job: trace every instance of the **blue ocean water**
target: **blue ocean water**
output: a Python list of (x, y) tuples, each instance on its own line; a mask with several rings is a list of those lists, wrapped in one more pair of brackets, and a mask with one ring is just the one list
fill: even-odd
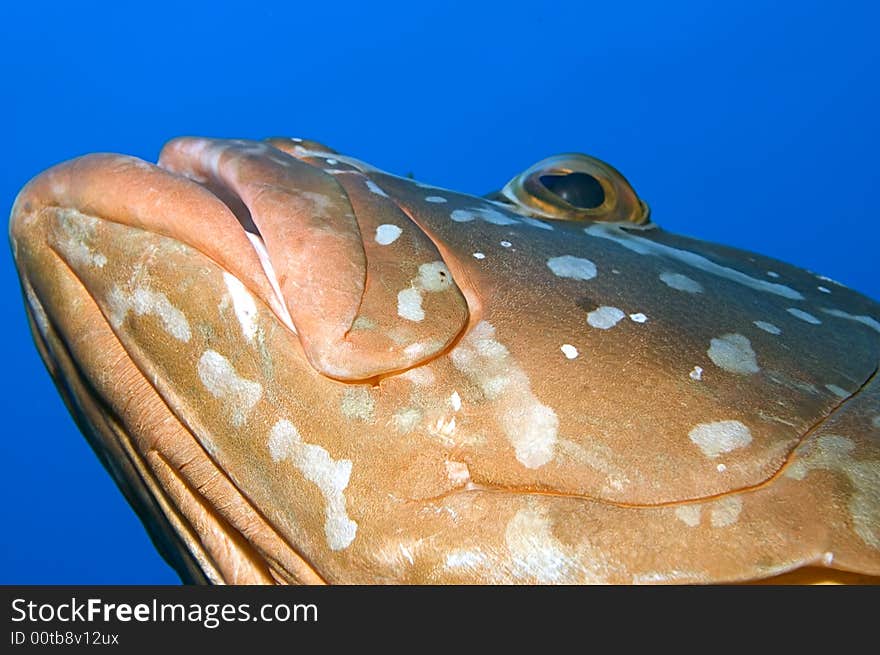
[[(32, 176), (54, 163), (92, 151), (122, 152), (154, 160), (165, 139), (184, 134), (257, 138), (278, 134), (311, 138), (389, 171), (478, 195), (495, 189), (535, 161), (561, 151), (581, 151), (601, 157), (622, 171), (651, 206), (655, 220), (667, 229), (768, 254), (824, 274), (879, 299), (877, 206), (880, 98), (880, 47), (874, 33), (880, 13), (875, 3), (802, 1), (785, 3), (679, 2), (385, 2), (236, 4), (154, 1), (149, 3), (41, 2), (9, 4), (0, 23), (0, 83), (7, 155), (0, 159), (0, 206), (8, 212), (19, 188)], [(141, 525), (70, 419), (31, 342), (8, 247), (0, 256), (6, 362), (0, 381), (4, 426), (0, 447), (1, 583), (172, 583), (178, 577), (157, 555)]]

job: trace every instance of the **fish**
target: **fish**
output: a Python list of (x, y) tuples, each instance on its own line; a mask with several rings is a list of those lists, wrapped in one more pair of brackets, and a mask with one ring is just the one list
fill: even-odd
[(623, 174), (597, 158), (570, 152), (542, 160), (483, 198), (388, 173), (313, 140), (284, 137), (255, 140), (178, 137), (166, 143), (155, 164), (123, 154), (90, 154), (56, 165), (32, 179), (17, 196), (10, 217), (10, 240), (34, 342), (70, 413), (183, 582), (225, 584), (660, 584), (869, 582), (880, 580), (880, 305), (829, 278), (765, 256), (664, 231)]

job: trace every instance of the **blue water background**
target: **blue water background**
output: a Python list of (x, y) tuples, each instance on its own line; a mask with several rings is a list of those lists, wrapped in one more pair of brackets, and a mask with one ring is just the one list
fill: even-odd
[[(823, 2), (421, 2), (209, 3), (152, 1), (148, 3), (7, 3), (0, 17), (0, 86), (4, 152), (0, 160), (0, 208), (7, 213), (19, 188), (32, 176), (54, 163), (91, 151), (115, 151), (154, 160), (165, 139), (184, 134), (257, 138), (278, 134), (311, 138), (397, 174), (413, 171), (419, 180), (478, 194), (493, 190), (536, 160), (561, 151), (582, 151), (604, 158), (623, 172), (652, 207), (655, 220), (670, 230), (749, 249), (802, 265), (879, 299), (877, 214), (880, 71), (877, 3)], [(0, 442), (0, 583), (160, 583), (178, 580), (154, 550), (141, 525), (74, 426), (31, 343), (8, 247), (0, 251), (5, 363), (0, 379), (3, 426)]]

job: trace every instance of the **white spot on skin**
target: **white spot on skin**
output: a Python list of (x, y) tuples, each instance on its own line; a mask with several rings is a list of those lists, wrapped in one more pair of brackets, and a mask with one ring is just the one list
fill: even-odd
[(505, 540), (512, 559), (513, 566), (519, 577), (532, 578), (543, 584), (561, 581), (571, 574), (572, 570), (579, 568), (576, 563), (566, 552), (565, 546), (552, 534), (549, 521), (545, 512), (538, 509), (527, 508), (519, 510), (509, 522), (505, 531)]
[(688, 435), (691, 441), (700, 448), (704, 455), (710, 458), (715, 458), (724, 453), (748, 446), (752, 440), (750, 429), (738, 420), (726, 420), (716, 422), (699, 424), (692, 429)]
[(436, 261), (420, 265), (418, 275), (411, 283), (411, 287), (398, 292), (398, 316), (416, 322), (423, 320), (425, 315), (421, 305), (422, 301), (422, 291), (433, 292), (445, 291), (453, 286), (452, 275), (443, 261)]
[(784, 471), (785, 476), (802, 481), (812, 469), (835, 471), (848, 479), (852, 489), (847, 507), (853, 524), (853, 531), (868, 545), (880, 551), (880, 506), (877, 502), (877, 489), (880, 489), (880, 461), (867, 459), (854, 458), (852, 454), (857, 446), (850, 438), (826, 433), (798, 451), (795, 458)]
[(880, 333), (880, 322), (870, 316), (864, 315), (853, 315), (841, 310), (828, 308), (823, 308), (822, 311), (834, 317), (846, 319), (860, 323), (879, 333)]
[(559, 348), (567, 359), (574, 359), (578, 357), (579, 353), (576, 347), (572, 345), (568, 344), (564, 344)]
[(725, 334), (718, 338), (711, 339), (708, 355), (713, 362), (722, 369), (738, 374), (750, 374), (757, 373), (760, 369), (750, 342), (745, 336), (738, 334)]
[(505, 248), (510, 248), (512, 245), (512, 243), (508, 241), (504, 240), (500, 242), (500, 245)]
[(820, 292), (824, 293), (829, 294), (831, 293), (830, 289), (827, 288), (823, 286), (818, 286), (817, 288)]
[(629, 315), (631, 320), (637, 323), (644, 323), (649, 319), (645, 314), (638, 312), (640, 313), (634, 313)]
[(724, 473), (727, 469), (726, 465), (722, 464), (724, 463), (720, 463), (716, 466), (716, 470), (720, 473)]
[(423, 343), (417, 342), (409, 345), (404, 348), (404, 352), (410, 359), (414, 359), (420, 357), (424, 353), (426, 349), (426, 345)]
[(485, 258), (485, 254), (481, 252), (476, 252), (472, 254), (475, 259), (481, 260)]
[(691, 583), (701, 577), (698, 573), (691, 571), (683, 571), (674, 569), (666, 571), (654, 571), (632, 575), (632, 585), (642, 585), (664, 583), (671, 583), (683, 581), (686, 584)]
[(435, 377), (433, 373), (429, 368), (423, 367), (419, 367), (410, 369), (400, 375), (400, 377), (409, 381), (418, 386), (427, 386), (435, 384)]
[(405, 319), (416, 322), (423, 321), (425, 314), (421, 306), (422, 300), (422, 296), (419, 289), (411, 287), (400, 291), (398, 294), (398, 305), (397, 312), (399, 316)]
[(619, 308), (607, 306), (602, 306), (588, 313), (587, 320), (588, 324), (595, 328), (605, 330), (612, 328), (627, 315)]
[(738, 496), (727, 496), (720, 499), (711, 505), (710, 516), (710, 522), (712, 526), (716, 528), (727, 527), (737, 522), (742, 508), (742, 499)]
[(760, 329), (768, 333), (775, 335), (781, 334), (781, 329), (771, 323), (764, 321), (754, 321), (753, 324)]
[(670, 288), (681, 291), (694, 294), (703, 292), (703, 288), (700, 283), (685, 275), (667, 271), (663, 271), (659, 276), (660, 280)]
[(236, 277), (224, 271), (223, 276), (230, 296), (232, 300), (234, 311), (242, 329), (242, 333), (248, 341), (252, 341), (257, 331), (257, 320), (258, 314), (256, 304), (253, 297), (241, 281)]
[(602, 552), (595, 548), (586, 540), (574, 545), (565, 544), (553, 534), (549, 513), (544, 507), (534, 504), (518, 511), (509, 521), (505, 530), (505, 540), (510, 557), (508, 573), (518, 580), (542, 584), (574, 582), (581, 584), (606, 584), (609, 571), (619, 569), (617, 565), (607, 561)]
[(613, 449), (603, 444), (588, 440), (583, 443), (578, 443), (564, 439), (559, 440), (559, 456), (557, 461), (568, 461), (581, 465), (585, 465), (605, 474), (607, 483), (602, 487), (602, 493), (609, 494), (622, 491), (631, 481), (624, 470), (617, 462), (619, 458)]
[(448, 419), (441, 417), (436, 420), (433, 426), (429, 426), (429, 433), (433, 436), (438, 437), (445, 445), (452, 445), (455, 443), (451, 438), (456, 429), (456, 421), (454, 416)]
[(530, 217), (522, 216), (519, 220), (524, 223), (530, 226), (549, 231), (553, 231), (554, 229), (552, 225), (546, 223), (534, 218)]
[(311, 206), (310, 210), (313, 215), (325, 218), (330, 218), (334, 211), (334, 204), (331, 198), (324, 194), (310, 191), (295, 192), (297, 196), (309, 202)]
[(693, 370), (689, 374), (689, 376), (692, 380), (699, 381), (702, 379), (702, 375), (703, 371), (702, 367), (698, 366), (694, 366)]
[(491, 402), (495, 417), (514, 449), (517, 460), (528, 468), (537, 468), (548, 463), (553, 457), (559, 421), (554, 411), (539, 401), (531, 391), (529, 379), (509, 353), (506, 347), (495, 339), (495, 329), (489, 322), (481, 321), (471, 330), (451, 353), (453, 364), (481, 389), (486, 399)]
[(408, 547), (403, 544), (399, 544), (399, 550), (403, 557), (408, 561), (411, 566), (414, 565), (414, 560), (411, 552)]
[(352, 330), (370, 330), (375, 329), (377, 325), (375, 321), (368, 317), (362, 316), (358, 316), (352, 324)]
[(801, 310), (797, 308), (788, 308), (786, 311), (793, 316), (801, 320), (811, 324), (816, 325), (821, 324), (822, 321), (813, 315), (805, 311)]
[[(736, 523), (742, 508), (742, 500), (737, 496), (728, 496), (709, 504), (705, 505), (709, 511), (710, 524), (716, 528), (726, 527)], [(698, 504), (681, 505), (675, 509), (675, 517), (689, 527), (696, 527), (701, 524), (702, 505)]]
[(770, 293), (791, 299), (802, 300), (804, 295), (789, 287), (754, 278), (734, 269), (722, 266), (700, 255), (689, 251), (677, 249), (634, 234), (630, 234), (617, 225), (596, 223), (584, 229), (586, 233), (592, 236), (613, 241), (625, 248), (639, 254), (657, 256), (674, 260), (702, 271), (734, 282), (762, 292)]
[(547, 265), (550, 269), (557, 277), (568, 278), (578, 280), (590, 280), (597, 276), (597, 270), (595, 264), (588, 259), (567, 255), (550, 258), (547, 261)]
[(470, 482), (470, 476), (469, 469), (466, 463), (454, 461), (446, 461), (445, 466), (448, 479), (454, 486), (458, 487), (463, 486)]
[(844, 287), (845, 289), (845, 285), (829, 277), (822, 275), (816, 275), (816, 278), (822, 281), (829, 282), (836, 285), (837, 286)]
[(422, 412), (417, 408), (410, 407), (399, 411), (392, 416), (392, 421), (396, 429), (401, 433), (410, 433), (418, 424), (422, 417)]
[(174, 306), (164, 293), (154, 291), (146, 287), (139, 287), (130, 294), (115, 286), (108, 294), (107, 301), (111, 324), (117, 329), (121, 326), (129, 312), (133, 312), (136, 316), (152, 315), (158, 318), (166, 332), (180, 341), (189, 342), (191, 335), (190, 327), (187, 319), (183, 312)]
[(454, 391), (451, 395), (449, 400), (454, 412), (455, 411), (459, 411), (462, 407), (462, 403), (461, 398), (457, 391)]
[(701, 505), (683, 505), (675, 508), (675, 516), (686, 525), (690, 527), (695, 527), (700, 524), (701, 516)]
[(303, 441), (296, 427), (289, 420), (280, 420), (273, 426), (268, 442), (269, 452), (276, 463), (287, 459), (300, 471), (307, 480), (318, 486), (325, 500), (325, 534), (330, 550), (337, 551), (347, 548), (355, 538), (357, 530), (357, 523), (350, 519), (347, 513), (344, 492), (349, 482), (352, 466), (351, 460), (334, 460), (324, 448)]
[(780, 276), (779, 274), (773, 271), (767, 271), (767, 276), (773, 278), (779, 278)]
[(446, 198), (439, 196), (428, 196), (425, 198), (425, 202), (442, 204), (447, 202)]
[(368, 422), (373, 421), (373, 414), (375, 406), (375, 401), (370, 392), (369, 387), (361, 386), (355, 386), (346, 389), (341, 400), (341, 411), (346, 418)]
[(455, 222), (470, 222), (478, 219), (491, 224), (498, 225), (511, 225), (519, 223), (517, 219), (502, 213), (492, 208), (472, 208), (468, 209), (456, 209), (450, 215), (451, 220)]
[(338, 164), (338, 160), (337, 160), (333, 158), (326, 158), (325, 160), (328, 165), (334, 166)]
[(376, 184), (373, 180), (367, 179), (366, 184), (367, 188), (373, 193), (382, 197), (388, 197), (387, 193)]
[(830, 567), (833, 562), (834, 558), (834, 554), (831, 552), (825, 552), (822, 557), (822, 561), (825, 566)]
[(832, 393), (841, 398), (847, 398), (852, 394), (844, 389), (836, 385), (832, 384), (826, 384), (825, 387)]
[(445, 557), (445, 567), (455, 569), (459, 568), (472, 569), (487, 567), (489, 563), (487, 556), (479, 551), (458, 550), (454, 550), (447, 553)]
[(396, 225), (390, 224), (382, 224), (376, 228), (375, 241), (380, 245), (389, 245), (398, 239), (402, 232), (402, 229)]
[(246, 417), (262, 395), (262, 386), (257, 382), (248, 380), (239, 376), (231, 363), (224, 356), (213, 350), (207, 350), (201, 356), (197, 366), (198, 374), (203, 385), (214, 397), (222, 401), (226, 412), (230, 413), (232, 424), (236, 427), (241, 427), (245, 422)]
[(54, 234), (53, 244), (65, 257), (72, 266), (91, 266), (103, 268), (107, 261), (106, 256), (93, 250), (90, 243), (94, 239), (94, 235), (99, 219), (83, 214), (74, 209), (63, 208), (57, 210), (57, 223), (59, 228), (59, 233)]
[(449, 289), (452, 285), (452, 275), (444, 262), (440, 261), (433, 262), (420, 265), (417, 281), (418, 286), (423, 289), (430, 292), (437, 292)]
[(451, 220), (455, 222), (471, 222), (477, 219), (477, 215), (472, 211), (460, 209), (455, 209), (450, 215)]

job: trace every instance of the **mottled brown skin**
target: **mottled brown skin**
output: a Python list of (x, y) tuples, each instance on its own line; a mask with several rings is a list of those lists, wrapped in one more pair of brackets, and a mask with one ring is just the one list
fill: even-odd
[[(310, 142), (284, 139), (256, 142), (179, 139), (167, 144), (157, 166), (121, 155), (92, 155), (58, 165), (28, 183), (14, 206), (9, 230), (37, 346), (77, 421), (184, 579), (234, 583), (538, 583), (875, 582), (880, 573), (880, 387), (875, 382), (880, 343), (880, 306), (852, 291), (776, 260), (663, 232), (647, 219), (647, 211), (618, 172), (575, 157), (571, 169), (589, 171), (627, 202), (584, 211), (549, 202), (523, 203), (516, 179), (494, 203), (392, 176)], [(624, 317), (607, 330), (593, 325), (598, 307), (620, 308)], [(269, 265), (242, 226), (260, 233)], [(671, 274), (689, 278), (689, 291), (662, 281)], [(761, 329), (754, 321), (773, 323), (779, 335)], [(571, 360), (561, 349), (564, 344), (578, 349)]]

